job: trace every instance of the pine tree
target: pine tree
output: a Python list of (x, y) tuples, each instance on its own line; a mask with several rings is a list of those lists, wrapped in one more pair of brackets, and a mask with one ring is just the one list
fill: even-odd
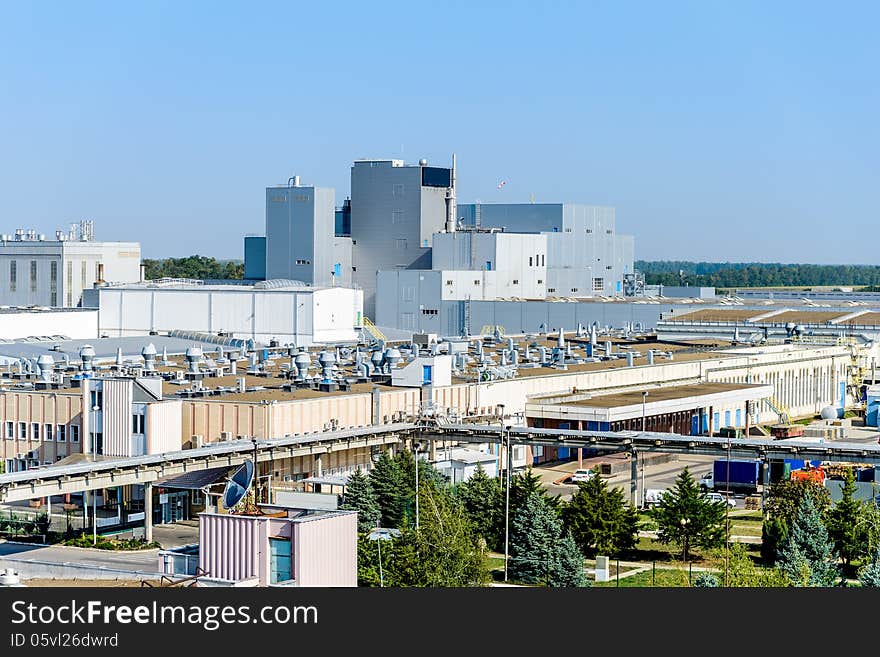
[(381, 514), (381, 523), (383, 527), (397, 528), (402, 524), (406, 506), (406, 498), (399, 463), (389, 456), (387, 452), (383, 452), (379, 457), (374, 467), (369, 474), (369, 481), (377, 499)]
[(692, 547), (714, 548), (724, 545), (726, 538), (725, 520), (726, 506), (724, 502), (712, 502), (703, 495), (688, 468), (685, 468), (676, 480), (675, 486), (664, 494), (659, 505), (651, 512), (658, 525), (658, 539), (661, 543), (678, 545), (682, 550), (683, 558), (687, 562)]
[(568, 504), (563, 506), (562, 517), (565, 526), (584, 553), (590, 555), (600, 554), (613, 555), (634, 547), (637, 541), (638, 523), (637, 511), (624, 499), (623, 492), (617, 488), (610, 489), (602, 478), (595, 476), (588, 481), (579, 485), (579, 489)]
[(510, 510), (511, 516), (524, 505), (527, 499), (532, 493), (536, 493), (545, 499), (557, 511), (562, 503), (559, 495), (553, 496), (549, 495), (539, 476), (533, 473), (532, 469), (529, 468), (523, 472), (515, 475), (511, 477), (510, 498)]
[(569, 534), (564, 534), (561, 521), (549, 498), (533, 491), (525, 500), (513, 517), (511, 524), (509, 572), (512, 578), (524, 583), (543, 584), (550, 586), (583, 586), (587, 583), (583, 570), (583, 555)]
[(481, 536), (492, 549), (501, 549), (503, 541), (503, 506), (504, 502), (501, 488), (498, 479), (488, 477), (482, 467), (478, 465), (476, 472), (466, 481), (457, 486), (456, 492), (477, 533)]
[(377, 526), (381, 516), (381, 510), (369, 478), (359, 467), (355, 472), (350, 475), (345, 490), (344, 501), (340, 508), (358, 511), (358, 532), (366, 532)]
[(778, 566), (794, 586), (824, 587), (833, 586), (840, 576), (836, 556), (833, 552), (833, 545), (811, 496), (807, 495), (802, 501), (799, 513), (790, 529), (789, 534), (779, 553)]
[(844, 567), (848, 568), (854, 559), (866, 558), (871, 552), (872, 529), (869, 505), (854, 498), (857, 488), (853, 474), (847, 470), (841, 490), (842, 497), (827, 514), (827, 530), (836, 550), (843, 562)]
[(880, 588), (880, 547), (878, 547), (874, 553), (873, 560), (860, 571), (859, 580), (862, 587)]
[(536, 584), (549, 582), (555, 554), (555, 545), (561, 533), (561, 524), (555, 511), (543, 496), (536, 492), (532, 492), (514, 514), (511, 522), (509, 575), (514, 579), (524, 583)]
[(584, 571), (584, 555), (570, 534), (566, 531), (557, 544), (550, 575), (549, 586), (556, 587), (580, 587), (591, 586)]

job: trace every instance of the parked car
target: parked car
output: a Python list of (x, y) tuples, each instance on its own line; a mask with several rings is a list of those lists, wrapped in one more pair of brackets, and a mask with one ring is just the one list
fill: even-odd
[(588, 469), (576, 469), (571, 478), (571, 483), (586, 482), (595, 476), (595, 471)]
[(665, 489), (646, 489), (644, 496), (644, 507), (651, 507), (659, 505), (663, 496), (668, 491)]
[(705, 494), (707, 500), (714, 502), (726, 502), (729, 507), (734, 508), (736, 507), (736, 502), (734, 498), (725, 496), (720, 493), (714, 492), (709, 492)]

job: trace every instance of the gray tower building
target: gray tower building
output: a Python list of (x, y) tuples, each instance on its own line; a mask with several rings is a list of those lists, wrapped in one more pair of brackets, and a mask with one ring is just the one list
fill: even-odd
[(364, 290), (364, 314), (374, 318), (376, 298), (377, 270), (431, 269), (431, 246), (433, 233), (443, 230), (446, 225), (448, 200), (451, 196), (454, 209), (454, 170), (446, 167), (429, 167), (424, 159), (417, 165), (405, 166), (403, 160), (356, 160), (351, 169), (351, 211), (352, 279), (355, 285)]
[(335, 189), (300, 185), (298, 176), (291, 178), (288, 185), (266, 188), (266, 256), (265, 275), (267, 279), (293, 279), (317, 286), (346, 285), (350, 282), (349, 260), (350, 246), (348, 239), (335, 237)]

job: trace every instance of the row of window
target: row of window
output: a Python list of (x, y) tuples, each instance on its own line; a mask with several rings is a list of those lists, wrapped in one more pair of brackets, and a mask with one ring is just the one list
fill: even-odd
[(534, 262), (534, 266), (545, 266), (545, 254), (536, 254), (533, 258), (531, 255), (528, 259), (528, 266), (533, 266), (533, 260)]
[[(57, 305), (58, 261), (50, 261), (50, 293), (52, 297), (52, 306)], [(32, 293), (37, 292), (38, 260), (29, 260), (29, 288)], [(13, 259), (10, 263), (9, 276), (9, 292), (16, 292), (18, 279), (18, 261)], [(73, 261), (67, 261), (67, 293), (68, 305), (72, 305), (73, 269)], [(89, 286), (88, 275), (88, 262), (84, 260), (80, 264), (81, 289), (85, 289)], [(94, 274), (94, 280), (98, 279), (99, 263), (95, 261)]]
[[(67, 442), (68, 434), (68, 425), (62, 424), (55, 425), (49, 424), (18, 422), (6, 421), (5, 426), (5, 439), (10, 440), (18, 439), (23, 440)], [(81, 427), (72, 423), (69, 427), (70, 442), (79, 444)]]

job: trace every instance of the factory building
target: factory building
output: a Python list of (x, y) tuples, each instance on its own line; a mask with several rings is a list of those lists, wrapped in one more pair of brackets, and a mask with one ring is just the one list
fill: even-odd
[(179, 330), (216, 334), (221, 333), (234, 337), (268, 343), (272, 340), (304, 346), (319, 343), (357, 341), (362, 321), (362, 291), (344, 287), (313, 287), (293, 280), (267, 280), (248, 285), (208, 285), (198, 281), (186, 282), (174, 281), (99, 287), (96, 291), (98, 295), (100, 332), (112, 337), (143, 335)]
[(344, 237), (336, 237), (335, 224), (335, 191), (331, 188), (302, 185), (298, 176), (293, 176), (287, 185), (266, 188), (266, 249), (265, 278), (295, 280), (316, 286), (350, 285), (351, 263), (351, 239)]
[(431, 250), (433, 234), (443, 230), (450, 215), (454, 213), (454, 168), (428, 166), (425, 159), (417, 165), (405, 165), (403, 160), (356, 160), (351, 169), (351, 203), (352, 279), (354, 284), (364, 291), (364, 309), (369, 318), (374, 316), (376, 305), (376, 273), (383, 270), (432, 269)]
[(8, 307), (0, 307), (0, 340), (17, 340), (29, 337), (35, 341), (55, 342), (64, 339), (92, 339), (98, 337), (98, 310), (91, 308)]
[(53, 240), (33, 230), (17, 229), (13, 235), (0, 235), (0, 304), (22, 306), (78, 307), (81, 303), (83, 290), (90, 289), (97, 280), (126, 283), (139, 281), (141, 277), (141, 246), (135, 242), (104, 242), (95, 240), (92, 221), (84, 221), (71, 227), (69, 232), (57, 231)]

